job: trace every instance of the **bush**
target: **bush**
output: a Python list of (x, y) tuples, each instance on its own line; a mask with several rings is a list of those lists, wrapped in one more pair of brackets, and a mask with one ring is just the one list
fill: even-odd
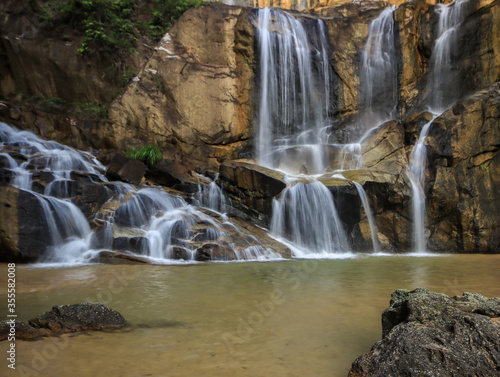
[(159, 41), (170, 28), (177, 19), (188, 9), (198, 7), (203, 4), (203, 0), (154, 0), (153, 6), (151, 9), (151, 14), (152, 18), (149, 27), (149, 34), (154, 41)]
[(112, 53), (122, 50), (127, 50), (137, 53), (135, 46), (137, 39), (138, 29), (156, 41), (160, 40), (172, 25), (187, 9), (200, 6), (204, 0), (149, 0), (149, 13), (146, 20), (138, 20), (141, 11), (137, 9), (138, 0), (31, 0), (30, 5), (37, 14), (44, 29), (62, 34), (61, 30), (68, 26), (82, 33), (82, 43), (77, 51), (83, 56), (97, 52)]
[(126, 157), (136, 159), (145, 163), (148, 165), (153, 165), (159, 163), (163, 158), (162, 153), (159, 148), (153, 145), (146, 145), (138, 150), (130, 150), (126, 153)]

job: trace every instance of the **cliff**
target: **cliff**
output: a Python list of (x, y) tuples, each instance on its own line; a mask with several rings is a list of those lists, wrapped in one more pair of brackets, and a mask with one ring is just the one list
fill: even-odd
[[(63, 41), (30, 32), (29, 13), (9, 11), (4, 15), (1, 39), (1, 91), (0, 118), (6, 122), (82, 149), (97, 149), (122, 152), (147, 144), (157, 144), (167, 161), (183, 164), (200, 172), (217, 172), (222, 163), (220, 182), (225, 183), (235, 202), (246, 216), (264, 224), (269, 222), (270, 203), (283, 190), (263, 195), (260, 187), (239, 186), (232, 170), (241, 165), (228, 162), (235, 159), (253, 157), (258, 91), (258, 52), (255, 41), (255, 30), (259, 15), (255, 9), (223, 5), (210, 5), (187, 11), (156, 46), (146, 39), (137, 42), (138, 55), (127, 54), (120, 59), (135, 75), (124, 88), (117, 81), (124, 71), (109, 72), (110, 61), (97, 59), (83, 60), (75, 54), (76, 39)], [(458, 62), (453, 68), (456, 101), (432, 122), (426, 144), (429, 153), (424, 190), (427, 203), (426, 227), (430, 250), (462, 252), (500, 252), (499, 159), (500, 0), (470, 0), (456, 38), (458, 47), (452, 58)], [(350, 173), (349, 180), (362, 184), (368, 195), (378, 227), (378, 237), (385, 250), (410, 250), (412, 241), (411, 185), (407, 177), (410, 154), (423, 126), (434, 118), (426, 112), (430, 90), (432, 53), (437, 36), (439, 7), (429, 2), (417, 1), (401, 4), (394, 12), (397, 110), (393, 120), (382, 125), (366, 137), (362, 152), (365, 172)], [(333, 137), (340, 142), (349, 142), (349, 135), (366, 110), (362, 100), (361, 60), (370, 25), (387, 3), (362, 1), (354, 3), (307, 2), (308, 13), (289, 11), (296, 19), (315, 17), (323, 18), (328, 31), (330, 51), (328, 58), (332, 104), (328, 116), (335, 121), (331, 128)], [(21, 92), (32, 94), (44, 99), (61, 98), (68, 102), (93, 103), (106, 105), (108, 118), (79, 116), (75, 112), (61, 111), (56, 103), (32, 104)], [(345, 218), (368, 243), (369, 233), (358, 199), (351, 208), (356, 214), (353, 219)], [(341, 185), (351, 196), (353, 186)], [(282, 7), (294, 9), (293, 3), (283, 2)]]

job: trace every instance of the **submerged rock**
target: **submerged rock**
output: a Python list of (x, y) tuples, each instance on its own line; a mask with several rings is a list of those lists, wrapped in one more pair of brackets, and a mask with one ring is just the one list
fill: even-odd
[[(67, 333), (72, 333), (93, 330), (120, 329), (124, 327), (128, 324), (121, 314), (110, 308), (98, 303), (83, 303), (70, 305), (54, 306), (51, 311), (42, 314), (26, 322), (15, 322), (15, 335), (17, 340), (34, 340), (41, 337), (48, 336), (55, 336)], [(7, 339), (11, 326), (6, 322), (0, 323), (0, 340)]]
[(424, 376), (428, 377), (459, 376), (500, 376), (500, 298), (489, 298), (473, 293), (465, 293), (461, 296), (449, 297), (443, 294), (431, 292), (424, 288), (418, 288), (413, 291), (397, 290), (392, 294), (390, 306), (382, 315), (383, 339), (375, 344), (369, 352), (355, 360), (349, 373), (349, 377)]
[(95, 263), (110, 264), (114, 265), (119, 264), (154, 264), (150, 259), (127, 253), (122, 252), (110, 251), (105, 250), (99, 252), (99, 254), (92, 258), (89, 262)]

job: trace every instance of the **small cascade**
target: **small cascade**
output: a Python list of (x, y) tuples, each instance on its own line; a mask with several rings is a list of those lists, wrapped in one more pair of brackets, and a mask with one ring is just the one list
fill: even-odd
[[(12, 176), (11, 185), (21, 190), (27, 191), (37, 199), (47, 224), (51, 246), (46, 250), (44, 262), (66, 263), (82, 258), (82, 252), (89, 250), (91, 239), (91, 230), (87, 220), (79, 208), (69, 200), (63, 200), (57, 198), (68, 198), (75, 195), (69, 185), (71, 173), (75, 171), (83, 172), (96, 177), (101, 181), (106, 181), (106, 177), (102, 176), (103, 167), (97, 160), (58, 143), (43, 140), (29, 132), (20, 132), (0, 122), (0, 147), (26, 160), (21, 162), (11, 157), (7, 159)], [(53, 181), (42, 190), (34, 187), (34, 177)], [(2, 153), (4, 157), (9, 153)]]
[(42, 262), (57, 263), (70, 263), (76, 260), (82, 260), (84, 252), (88, 251), (90, 247), (91, 237), (91, 230), (86, 218), (85, 218), (80, 209), (71, 202), (48, 196), (36, 194), (39, 199), (42, 208), (49, 228), (52, 244)]
[(426, 206), (424, 189), (425, 179), (424, 175), (427, 162), (427, 154), (426, 147), (424, 143), (430, 129), (433, 119), (422, 128), (419, 138), (410, 155), (410, 163), (408, 176), (410, 180), (412, 187), (413, 233), (414, 237), (414, 251), (420, 253), (426, 251), (425, 216), (425, 210)]
[(271, 233), (289, 240), (302, 250), (303, 255), (297, 256), (328, 255), (349, 251), (349, 245), (345, 231), (338, 216), (331, 192), (322, 184), (316, 180), (308, 183), (299, 182), (292, 186), (285, 189), (281, 197), (273, 202), (273, 214), (271, 224)]
[(380, 252), (380, 245), (377, 234), (378, 233), (376, 223), (370, 207), (366, 193), (362, 185), (358, 183), (353, 181), (354, 184), (357, 190), (364, 208), (365, 212), (369, 225), (371, 234), (373, 250), (376, 253)]
[[(109, 182), (104, 175), (104, 167), (92, 156), (50, 141), (43, 140), (28, 132), (21, 132), (0, 122), (0, 168), (7, 183), (27, 193), (28, 198), (38, 204), (42, 223), (36, 226), (47, 231), (42, 241), (46, 250), (40, 250), (41, 257), (40, 262), (72, 264), (77, 263), (87, 263), (104, 250), (140, 255), (162, 262), (176, 260), (190, 261), (197, 260), (260, 260), (281, 258), (280, 254), (262, 246), (257, 238), (243, 226), (233, 226), (227, 216), (220, 214), (227, 211), (230, 204), (216, 183), (212, 182), (200, 198), (202, 208), (189, 205), (183, 198), (174, 196), (159, 188), (153, 187), (143, 188), (120, 182)], [(104, 197), (97, 212), (90, 208), (96, 206), (95, 197)], [(83, 201), (83, 193), (86, 189), (91, 195)]]
[(321, 82), (323, 82), (324, 92), (323, 98), (325, 103), (324, 110), (324, 116), (328, 119), (330, 111), (330, 69), (328, 57), (329, 57), (328, 50), (328, 33), (325, 26), (324, 21), (318, 18), (318, 26), (320, 42), (321, 49), (321, 53), (322, 61), (321, 60), (322, 68), (322, 78)]
[(309, 172), (314, 173), (322, 173), (325, 168), (322, 147), (323, 141), (319, 136), (329, 112), (330, 104), (330, 78), (328, 58), (328, 36), (323, 21), (306, 18), (296, 18), (285, 12), (265, 8), (257, 10), (257, 19), (256, 32), (259, 55), (260, 103), (257, 117), (258, 129), (256, 137), (256, 155), (260, 164), (269, 167), (276, 167), (276, 161), (287, 155), (287, 150), (302, 154), (309, 164)]
[(441, 113), (452, 105), (462, 94), (457, 79), (457, 67), (458, 63), (457, 59), (453, 59), (453, 55), (457, 47), (457, 32), (467, 13), (468, 4), (468, 0), (457, 0), (447, 5), (441, 4), (436, 5), (436, 11), (439, 15), (437, 37), (431, 57), (429, 66), (430, 72), (427, 87), (428, 94), (427, 99), (427, 104), (433, 113)]
[(362, 145), (359, 143), (352, 143), (348, 144), (342, 145), (341, 149), (340, 158), (338, 158), (339, 163), (337, 169), (341, 171), (346, 170), (354, 170), (361, 169), (363, 165), (362, 164)]
[(207, 185), (203, 185), (200, 183), (200, 179), (207, 180), (207, 178), (203, 176), (198, 176), (198, 193), (197, 198), (198, 205), (208, 208), (221, 213), (226, 213), (230, 212), (231, 206), (231, 201), (218, 184), (216, 183), (218, 179), (218, 173), (214, 180)]
[(363, 119), (366, 131), (394, 117), (395, 116), (397, 101), (397, 63), (395, 46), (394, 41), (394, 12), (397, 6), (391, 6), (384, 9), (380, 15), (370, 23), (367, 40), (362, 54), (360, 70), (361, 107), (363, 108)]

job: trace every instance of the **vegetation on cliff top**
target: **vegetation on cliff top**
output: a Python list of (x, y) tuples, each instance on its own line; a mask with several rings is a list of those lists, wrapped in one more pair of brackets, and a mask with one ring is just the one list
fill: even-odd
[(156, 41), (162, 38), (163, 36), (173, 24), (187, 9), (200, 6), (204, 0), (30, 0), (30, 6), (40, 19), (43, 31), (56, 35), (61, 35), (65, 38), (70, 38), (66, 32), (68, 28), (82, 35), (82, 42), (78, 50), (81, 56), (96, 53), (114, 53), (125, 50), (136, 52), (135, 46), (137, 39), (140, 35), (145, 35)]

